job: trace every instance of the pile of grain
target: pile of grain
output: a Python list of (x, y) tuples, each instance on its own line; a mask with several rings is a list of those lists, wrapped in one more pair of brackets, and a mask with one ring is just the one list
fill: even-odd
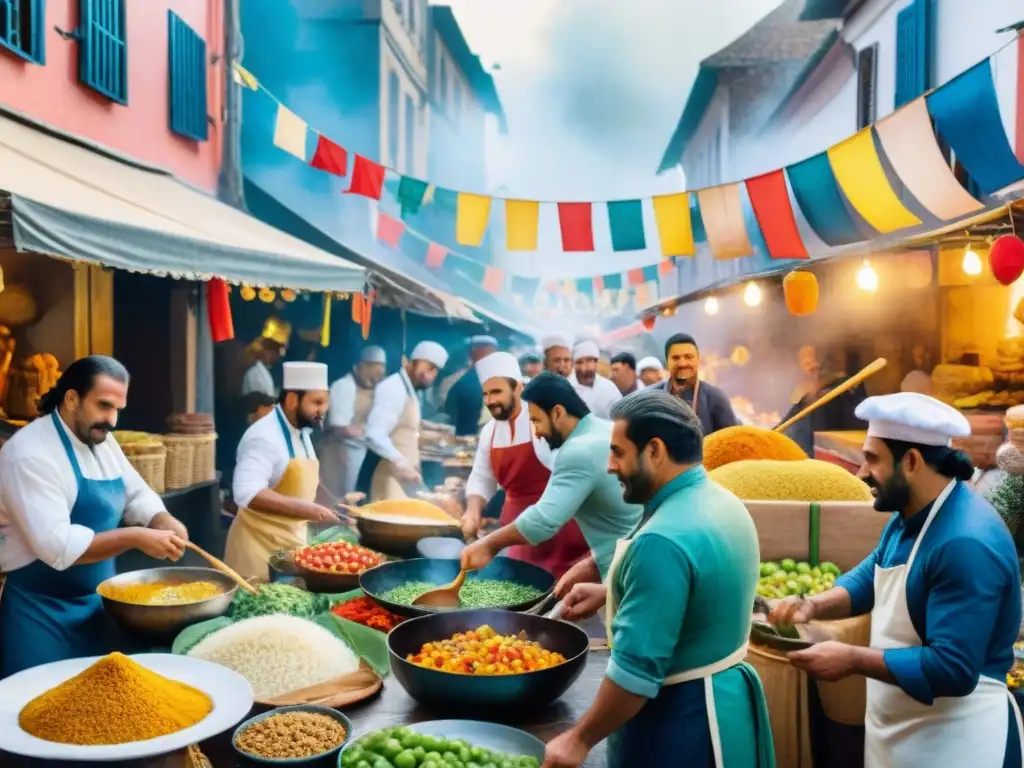
[(752, 460), (797, 461), (809, 458), (793, 440), (781, 433), (746, 425), (740, 425), (719, 430), (705, 437), (703, 444), (703, 464), (708, 471), (737, 461)]
[(778, 461), (748, 460), (731, 463), (711, 471), (708, 475), (721, 486), (731, 491), (742, 500), (806, 501), (811, 502), (834, 501), (872, 501), (869, 487), (855, 476), (839, 466), (821, 461), (808, 459), (800, 461)]

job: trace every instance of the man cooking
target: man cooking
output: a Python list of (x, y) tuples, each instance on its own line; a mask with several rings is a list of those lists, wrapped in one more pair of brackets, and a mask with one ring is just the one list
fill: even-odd
[(700, 354), (696, 341), (691, 335), (679, 333), (669, 338), (665, 345), (666, 358), (669, 376), (663, 383), (653, 386), (681, 399), (692, 408), (699, 418), (705, 436), (721, 429), (739, 424), (725, 391), (699, 378)]
[(788, 655), (792, 665), (830, 682), (855, 674), (867, 677), (865, 764), (871, 768), (945, 766), (992, 768), (1021, 765), (1021, 716), (1004, 680), (1014, 662), (1013, 648), (1021, 620), (1020, 572), (1014, 543), (1004, 523), (986, 500), (968, 485), (974, 469), (968, 457), (950, 447), (951, 439), (970, 435), (969, 421), (955, 409), (931, 397), (911, 392), (868, 398), (856, 409), (857, 417), (868, 421), (868, 435), (863, 447), (864, 463), (857, 474), (871, 486), (876, 510), (893, 514), (876, 550), (822, 594), (801, 600), (786, 598), (768, 617), (773, 623), (785, 625), (871, 613), (870, 648), (827, 641)]
[(307, 540), (307, 523), (331, 523), (339, 521), (336, 512), (314, 502), (319, 482), (319, 465), (309, 434), (310, 429), (322, 429), (329, 402), (328, 373), (326, 364), (311, 362), (286, 362), (283, 367), (283, 385), (278, 407), (248, 428), (239, 443), (233, 481), (233, 497), (239, 510), (229, 529), (224, 561), (246, 578), (267, 578), (269, 557), (274, 551), (301, 546)]
[[(592, 553), (598, 572), (589, 576), (591, 580), (598, 580), (607, 572), (617, 540), (628, 535), (637, 525), (643, 508), (624, 502), (618, 481), (605, 470), (612, 425), (591, 415), (586, 405), (566, 379), (550, 373), (544, 373), (527, 384), (521, 398), (529, 404), (517, 418), (516, 429), (529, 433), (531, 423), (537, 437), (532, 442), (522, 437), (524, 449), (529, 445), (535, 455), (546, 455), (538, 445), (540, 438), (551, 449), (558, 449), (549, 478), (532, 493), (533, 499), (528, 505), (519, 505), (513, 515), (502, 514), (502, 528), (467, 547), (462, 554), (463, 568), (481, 569), (506, 547), (512, 547), (511, 554), (541, 565), (561, 579), (570, 568)], [(513, 465), (502, 455), (495, 456), (492, 448), (490, 464), (498, 468)], [(464, 520), (464, 527), (473, 507), (471, 498)], [(474, 475), (466, 486), (468, 495), (474, 486)], [(498, 387), (493, 379), (486, 385)], [(508, 489), (499, 476), (498, 483)], [(482, 436), (481, 449), (486, 445)]]
[(608, 768), (640, 765), (663, 768), (774, 768), (774, 754), (764, 694), (756, 672), (744, 662), (754, 591), (759, 571), (758, 534), (743, 502), (711, 481), (702, 465), (702, 431), (693, 411), (678, 399), (656, 390), (643, 390), (622, 400), (612, 409), (613, 426), (607, 467), (623, 485), (625, 501), (645, 504), (642, 522), (629, 538), (618, 542), (605, 584), (576, 584), (565, 600), (567, 618), (581, 618), (605, 607), (612, 655), (596, 699), (579, 722), (547, 744), (544, 768), (578, 768), (595, 745), (608, 737)]
[(370, 493), (371, 501), (408, 498), (424, 487), (421, 473), (418, 435), (422, 421), (418, 391), (432, 387), (440, 369), (448, 362), (448, 352), (439, 344), (432, 341), (422, 341), (414, 348), (409, 360), (399, 371), (385, 379), (375, 390), (372, 407), (366, 425), (367, 446), (380, 459), (373, 472)]
[(562, 334), (556, 333), (544, 338), (541, 343), (544, 359), (544, 369), (555, 374), (565, 377), (569, 377), (573, 370), (572, 339)]
[(456, 382), (449, 391), (445, 400), (445, 410), (455, 428), (456, 436), (478, 435), (484, 404), (479, 380), (475, 366), (481, 360), (494, 353), (497, 349), (498, 344), (496, 339), (490, 336), (475, 336), (470, 339), (469, 361), (471, 366)]
[(616, 386), (621, 394), (625, 396), (634, 392), (642, 386), (638, 378), (636, 357), (628, 352), (622, 352), (610, 357), (610, 374), (611, 380)]
[(637, 372), (643, 385), (647, 387), (655, 385), (664, 381), (666, 377), (664, 369), (661, 362), (658, 358), (652, 356), (641, 359), (637, 365)]
[(350, 372), (333, 383), (330, 389), (330, 403), (325, 426), (326, 435), (320, 449), (320, 469), (321, 483), (335, 498), (341, 500), (348, 493), (355, 492), (359, 472), (366, 454), (365, 426), (373, 401), (374, 390), (386, 375), (386, 353), (380, 346), (368, 346), (362, 350), (359, 363)]
[(533, 378), (540, 374), (544, 369), (544, 363), (543, 358), (540, 354), (530, 351), (519, 356), (519, 364), (524, 383), (528, 383)]
[(178, 561), (189, 537), (186, 528), (168, 513), (160, 497), (152, 491), (126, 459), (116, 441), (108, 438), (127, 402), (129, 373), (117, 359), (96, 355), (77, 360), (66, 369), (55, 386), (41, 399), (42, 416), (18, 431), (0, 450), (0, 603), (0, 678), (37, 665), (84, 656), (103, 655), (116, 649), (117, 633), (104, 617), (102, 600), (95, 590), (102, 581), (115, 575), (115, 557), (132, 549), (154, 558)]
[(600, 353), (597, 343), (590, 341), (582, 341), (573, 348), (574, 370), (569, 381), (593, 414), (599, 418), (608, 419), (612, 405), (623, 397), (613, 382), (597, 373)]

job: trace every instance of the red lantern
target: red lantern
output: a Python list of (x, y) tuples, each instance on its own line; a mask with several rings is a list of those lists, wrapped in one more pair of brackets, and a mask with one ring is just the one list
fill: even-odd
[(647, 316), (642, 319), (642, 324), (645, 329), (649, 331), (653, 329), (655, 325), (656, 320), (656, 316), (650, 315), (652, 316)]
[(989, 255), (990, 268), (994, 277), (1003, 285), (1012, 285), (1024, 272), (1024, 241), (1014, 235), (1005, 235), (996, 239), (990, 248)]

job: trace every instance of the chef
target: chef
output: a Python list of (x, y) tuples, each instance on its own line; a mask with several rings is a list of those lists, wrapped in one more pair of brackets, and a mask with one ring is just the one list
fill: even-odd
[(652, 386), (661, 383), (665, 378), (665, 373), (661, 361), (657, 358), (652, 356), (641, 359), (637, 365), (637, 373), (644, 386)]
[(544, 338), (541, 343), (544, 359), (544, 368), (548, 371), (566, 377), (570, 376), (573, 367), (572, 348), (572, 339), (564, 334), (556, 333)]
[(611, 658), (595, 700), (579, 722), (547, 744), (544, 768), (579, 768), (595, 745), (608, 738), (608, 768), (647, 766), (654, 768), (774, 768), (775, 764), (767, 706), (757, 673), (744, 662), (759, 561), (758, 534), (743, 502), (711, 481), (702, 465), (702, 431), (693, 411), (662, 391), (644, 389), (615, 404), (607, 467), (623, 485), (625, 501), (645, 505), (640, 526), (616, 545), (606, 584), (576, 584), (566, 599), (566, 617), (577, 619), (605, 607)]
[(277, 399), (278, 393), (270, 370), (278, 363), (285, 353), (291, 331), (291, 325), (273, 316), (266, 320), (261, 336), (252, 343), (250, 353), (254, 360), (243, 376), (241, 391), (243, 398), (251, 393), (261, 393)]
[(721, 429), (739, 424), (726, 393), (717, 387), (700, 379), (700, 354), (696, 341), (688, 334), (678, 333), (667, 339), (665, 347), (669, 376), (666, 380), (652, 388), (660, 389), (682, 399), (698, 414), (705, 436)]
[[(643, 508), (624, 501), (618, 480), (606, 471), (611, 425), (594, 417), (567, 379), (550, 373), (541, 374), (527, 385), (521, 395), (503, 379), (507, 372), (495, 369), (485, 385), (497, 424), (490, 437), (496, 442), (486, 442), (487, 427), (478, 449), (476, 465), (467, 485), (467, 494), (490, 492), (496, 482), (504, 487), (524, 481), (516, 471), (520, 465), (528, 469), (534, 456), (544, 458), (545, 466), (552, 466), (548, 449), (557, 449), (551, 474), (536, 466), (536, 486), (529, 494), (511, 495), (512, 510), (507, 502), (501, 518), (502, 528), (466, 548), (462, 555), (463, 568), (481, 569), (506, 547), (512, 547), (510, 554), (540, 565), (555, 574), (564, 590), (564, 575), (591, 553), (598, 570), (586, 578), (597, 582), (608, 571), (616, 541), (628, 535), (638, 524)], [(501, 414), (520, 411), (513, 424), (520, 445), (504, 448), (496, 440), (503, 423), (512, 426), (508, 416), (502, 423), (496, 409), (502, 407)], [(465, 518), (479, 525), (479, 516), (469, 517), (482, 502), (479, 495), (470, 498)], [(531, 423), (536, 437), (528, 439)], [(520, 400), (528, 402), (528, 408), (521, 408)], [(492, 446), (488, 457), (484, 452), (488, 444)], [(521, 454), (522, 462), (518, 467), (515, 458)], [(504, 439), (508, 427), (499, 435)]]
[(419, 433), (421, 422), (420, 402), (417, 393), (432, 386), (439, 372), (447, 363), (448, 354), (444, 347), (434, 341), (422, 341), (414, 348), (409, 360), (399, 371), (385, 379), (374, 392), (373, 404), (367, 420), (366, 435), (368, 447), (379, 460), (373, 472), (370, 493), (371, 501), (408, 498), (423, 488), (419, 450)]
[(168, 513), (160, 497), (152, 491), (126, 459), (116, 441), (109, 437), (127, 400), (129, 373), (117, 359), (97, 355), (75, 360), (41, 401), (42, 416), (18, 431), (0, 452), (0, 679), (36, 665), (83, 656), (102, 655), (121, 648), (116, 630), (106, 619), (96, 586), (116, 573), (114, 557), (136, 549), (153, 558), (176, 561), (182, 557), (188, 537), (185, 527)]
[(568, 379), (593, 414), (599, 418), (608, 419), (612, 405), (622, 398), (622, 394), (612, 381), (600, 375), (597, 370), (600, 354), (597, 344), (592, 341), (582, 341), (573, 348), (574, 370)]
[(445, 400), (445, 410), (455, 428), (456, 436), (469, 436), (478, 434), (482, 414), (484, 407), (479, 378), (475, 367), (478, 362), (496, 351), (498, 344), (496, 338), (489, 336), (481, 335), (470, 338), (469, 360), (471, 366), (456, 382), (449, 391)]
[(787, 598), (768, 617), (773, 623), (788, 625), (871, 613), (870, 648), (827, 641), (788, 656), (793, 665), (828, 682), (859, 674), (867, 677), (865, 765), (871, 768), (943, 766), (1021, 767), (1021, 716), (1004, 680), (1014, 662), (1013, 648), (1021, 620), (1020, 572), (1012, 536), (990, 504), (967, 484), (974, 470), (966, 455), (949, 447), (952, 438), (967, 437), (972, 431), (966, 418), (952, 407), (918, 392), (867, 398), (857, 409), (857, 417), (869, 421), (863, 463), (857, 475), (871, 486), (876, 511), (893, 514), (877, 547), (861, 564), (838, 579), (831, 590), (803, 600)]
[(386, 353), (380, 346), (368, 346), (362, 350), (359, 363), (350, 372), (333, 383), (330, 389), (330, 403), (325, 426), (325, 438), (320, 447), (320, 470), (321, 482), (326, 490), (339, 500), (356, 489), (358, 475), (366, 454), (365, 426), (373, 401), (374, 390), (386, 375)]
[(636, 356), (628, 352), (622, 352), (613, 356), (610, 360), (610, 378), (624, 397), (638, 390), (642, 385), (638, 377)]
[(530, 351), (519, 356), (519, 364), (524, 383), (528, 383), (531, 379), (535, 377), (544, 370), (544, 363), (543, 358), (540, 354)]
[(326, 364), (313, 362), (286, 362), (283, 367), (283, 386), (278, 406), (248, 428), (239, 443), (233, 481), (233, 497), (239, 509), (227, 535), (225, 562), (246, 578), (267, 578), (269, 556), (276, 551), (301, 546), (307, 541), (307, 523), (331, 523), (339, 521), (336, 512), (314, 502), (319, 483), (319, 464), (309, 435), (310, 429), (322, 429), (329, 402), (328, 373)]

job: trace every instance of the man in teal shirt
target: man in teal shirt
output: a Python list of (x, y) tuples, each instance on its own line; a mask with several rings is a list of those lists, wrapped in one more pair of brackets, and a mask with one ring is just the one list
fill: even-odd
[(519, 545), (537, 545), (554, 537), (564, 525), (575, 519), (592, 553), (597, 569), (590, 577), (591, 582), (603, 579), (611, 563), (617, 541), (630, 533), (641, 519), (642, 507), (624, 501), (618, 479), (605, 471), (611, 435), (611, 424), (593, 416), (568, 379), (546, 372), (529, 381), (522, 393), (522, 400), (528, 403), (530, 421), (535, 433), (557, 451), (551, 476), (541, 498), (521, 513), (514, 522), (467, 547), (462, 554), (462, 567), (468, 570), (483, 568), (504, 548)]
[(606, 585), (577, 584), (566, 598), (567, 616), (593, 612), (605, 603), (612, 657), (594, 704), (577, 724), (548, 744), (543, 768), (579, 768), (595, 745), (608, 737), (609, 768), (679, 768), (774, 768), (774, 754), (764, 694), (755, 671), (744, 662), (755, 588), (759, 573), (759, 549), (756, 529), (744, 505), (732, 494), (710, 481), (702, 465), (702, 434), (697, 415), (679, 399), (659, 390), (643, 390), (620, 401), (612, 409), (613, 426), (608, 467), (623, 485), (625, 500), (645, 504), (643, 520), (630, 539), (618, 543)]

